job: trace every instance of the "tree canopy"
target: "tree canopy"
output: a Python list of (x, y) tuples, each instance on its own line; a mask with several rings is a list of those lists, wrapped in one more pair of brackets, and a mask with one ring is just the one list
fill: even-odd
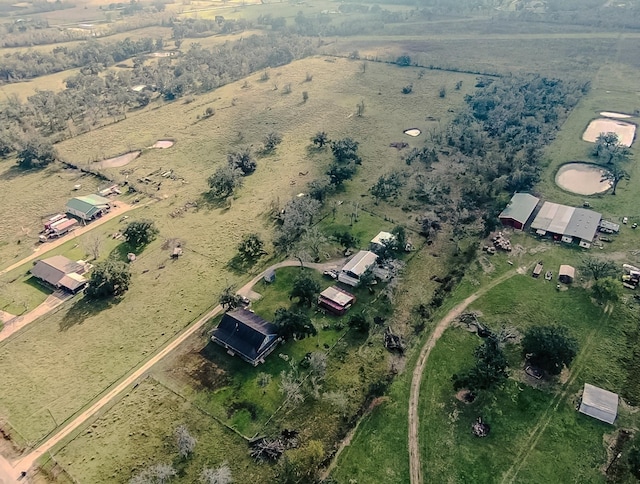
[(582, 270), (592, 276), (597, 281), (598, 279), (614, 275), (617, 271), (616, 265), (611, 261), (591, 256), (583, 258), (582, 265)]
[(471, 393), (476, 393), (481, 390), (488, 390), (500, 385), (508, 378), (507, 369), (508, 365), (506, 357), (497, 339), (493, 336), (489, 336), (484, 340), (483, 344), (476, 349), (474, 353), (476, 360), (475, 366), (463, 373), (454, 374), (452, 378), (454, 389), (458, 390), (464, 388), (468, 389)]
[(218, 298), (218, 302), (224, 310), (232, 310), (240, 306), (242, 302), (242, 297), (236, 294), (234, 286), (227, 286), (223, 291)]
[(255, 170), (257, 166), (255, 159), (249, 147), (246, 147), (237, 151), (229, 153), (227, 156), (228, 165), (234, 170), (240, 170), (241, 174), (245, 176), (252, 174)]
[(56, 160), (57, 154), (51, 142), (37, 135), (32, 136), (18, 149), (17, 162), (20, 167), (25, 169), (40, 168), (48, 165), (52, 163)]
[(153, 221), (144, 219), (145, 220), (135, 221), (129, 223), (123, 234), (125, 241), (132, 247), (137, 249), (142, 247), (154, 240), (159, 232)]
[(622, 286), (621, 282), (611, 277), (605, 277), (595, 281), (592, 287), (592, 292), (595, 299), (600, 302), (605, 303), (617, 301), (620, 297), (622, 290)]
[(524, 358), (551, 375), (558, 375), (565, 366), (569, 366), (577, 354), (578, 350), (578, 343), (576, 339), (570, 335), (567, 327), (561, 326), (535, 326), (530, 328), (526, 331), (522, 341), (522, 351)]
[(264, 249), (265, 244), (258, 234), (254, 233), (244, 235), (237, 248), (241, 259), (242, 259), (246, 262), (252, 262), (256, 260), (266, 253)]
[(286, 340), (290, 340), (294, 338), (302, 338), (316, 335), (317, 331), (309, 317), (305, 313), (289, 310), (285, 308), (280, 308), (276, 310), (273, 323), (278, 329), (278, 334)]
[(290, 293), (289, 299), (298, 298), (300, 304), (305, 304), (310, 307), (315, 300), (317, 295), (320, 291), (320, 284), (306, 271), (302, 271), (294, 281), (292, 289)]
[(122, 296), (128, 289), (131, 277), (129, 266), (123, 262), (111, 259), (97, 263), (92, 270), (85, 292), (88, 297), (96, 299), (101, 299)]
[(234, 168), (228, 165), (217, 169), (215, 173), (208, 178), (208, 184), (210, 189), (208, 193), (213, 199), (225, 199), (233, 194), (236, 189), (241, 187), (243, 183), (241, 170)]

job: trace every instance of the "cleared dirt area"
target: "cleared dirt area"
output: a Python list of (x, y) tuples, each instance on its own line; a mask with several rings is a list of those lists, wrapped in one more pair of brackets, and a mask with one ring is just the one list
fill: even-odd
[(611, 119), (601, 118), (590, 122), (582, 137), (584, 141), (595, 142), (601, 133), (606, 133), (613, 132), (618, 135), (620, 143), (630, 148), (634, 140), (636, 128), (634, 124)]
[(91, 166), (94, 168), (115, 168), (124, 166), (128, 164), (140, 156), (141, 151), (137, 150), (115, 157), (104, 160), (100, 162), (93, 163)]
[(556, 175), (556, 183), (562, 188), (573, 193), (584, 195), (591, 195), (606, 192), (611, 186), (610, 181), (602, 181), (602, 177), (606, 171), (600, 167), (596, 165), (588, 163), (568, 163), (560, 167)]
[(631, 118), (632, 116), (627, 114), (612, 112), (606, 111), (604, 111), (599, 113), (601, 116), (620, 119)]

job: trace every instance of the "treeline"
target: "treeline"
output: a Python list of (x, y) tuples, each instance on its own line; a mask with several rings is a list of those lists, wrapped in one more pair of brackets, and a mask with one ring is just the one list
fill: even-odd
[(225, 34), (247, 30), (252, 28), (253, 24), (249, 21), (245, 19), (223, 19), (221, 16), (220, 20), (203, 19), (195, 18), (172, 19), (170, 25), (172, 28), (173, 38), (177, 40), (187, 38), (199, 38), (219, 34)]
[[(88, 68), (66, 80), (66, 89), (59, 92), (41, 91), (29, 97), (27, 103), (22, 103), (14, 96), (0, 103), (0, 146), (0, 153), (7, 154), (15, 149), (25, 134), (36, 130), (43, 135), (61, 138), (66, 130), (88, 131), (103, 118), (112, 117), (116, 120), (126, 115), (127, 111), (148, 104), (153, 96), (161, 95), (167, 100), (172, 100), (188, 94), (207, 92), (227, 83), (246, 77), (250, 73), (270, 67), (276, 67), (312, 54), (313, 50), (310, 40), (297, 36), (268, 35), (254, 36), (235, 42), (229, 42), (213, 49), (205, 49), (196, 43), (181, 57), (161, 60), (148, 66), (138, 62), (132, 70), (102, 75)], [(145, 85), (146, 89), (137, 93), (130, 88), (136, 85)], [(84, 58), (90, 60), (94, 58), (89, 56)]]
[(466, 96), (466, 107), (446, 130), (445, 137), (447, 146), (455, 149), (460, 162), (464, 163), (465, 169), (462, 179), (462, 198), (467, 209), (482, 209), (492, 211), (494, 204), (501, 194), (530, 190), (539, 178), (542, 148), (551, 141), (571, 110), (589, 89), (588, 83), (565, 81), (537, 76), (507, 77), (497, 79), (480, 79), (476, 93)]
[(82, 67), (90, 72), (99, 72), (111, 65), (141, 54), (149, 53), (160, 46), (151, 38), (145, 38), (134, 40), (129, 38), (113, 43), (105, 43), (92, 40), (75, 47), (56, 46), (50, 53), (29, 50), (5, 54), (3, 61), (0, 65), (0, 82), (14, 82), (37, 77), (74, 68)]

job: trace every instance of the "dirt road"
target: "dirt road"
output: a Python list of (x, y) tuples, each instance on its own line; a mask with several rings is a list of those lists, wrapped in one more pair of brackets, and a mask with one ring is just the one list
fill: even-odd
[(32, 254), (11, 265), (0, 271), (0, 275), (4, 274), (30, 261), (43, 256), (47, 252), (78, 236), (83, 234), (123, 214), (136, 207), (125, 203), (121, 201), (117, 201), (115, 206), (105, 215), (85, 226), (81, 226), (64, 236), (37, 246)]
[(42, 316), (48, 313), (68, 300), (73, 296), (63, 291), (57, 291), (52, 294), (41, 304), (26, 314), (12, 318), (4, 322), (4, 326), (0, 332), (0, 341), (4, 340), (25, 326)]
[(504, 274), (470, 296), (456, 306), (439, 322), (422, 348), (415, 368), (413, 372), (410, 390), (408, 420), (408, 438), (410, 473), (410, 484), (423, 484), (422, 470), (420, 458), (419, 433), (419, 418), (418, 414), (420, 389), (423, 373), (430, 353), (435, 344), (452, 322), (456, 320), (470, 304), (494, 287), (518, 273), (515, 269)]
[[(208, 320), (223, 312), (222, 306), (218, 305), (190, 326), (150, 359), (83, 412), (74, 418), (56, 433), (29, 454), (13, 463), (9, 463), (0, 457), (0, 484), (13, 484), (20, 481), (14, 480), (8, 480), (12, 474), (4, 477), (2, 469), (4, 464), (8, 465), (7, 471), (12, 468), (23, 470), (31, 468), (38, 459), (94, 415), (119, 394), (137, 383), (153, 366), (187, 339), (203, 327)], [(266, 272), (284, 267), (298, 266), (300, 262), (293, 260), (287, 260), (270, 267), (255, 277), (237, 292), (242, 295), (250, 292), (254, 284), (260, 280)], [(340, 266), (343, 260), (317, 264), (305, 263), (303, 266), (317, 270), (325, 270)]]

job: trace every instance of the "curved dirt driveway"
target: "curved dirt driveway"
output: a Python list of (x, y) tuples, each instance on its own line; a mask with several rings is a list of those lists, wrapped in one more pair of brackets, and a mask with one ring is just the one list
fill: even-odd
[(494, 287), (521, 271), (511, 270), (468, 297), (456, 306), (439, 322), (422, 348), (415, 368), (413, 372), (410, 392), (408, 418), (408, 436), (410, 479), (411, 484), (423, 484), (422, 470), (420, 457), (419, 434), (419, 419), (418, 414), (420, 387), (424, 370), (431, 351), (440, 337), (453, 321), (459, 317), (470, 304)]
[[(71, 420), (62, 428), (30, 453), (14, 462), (10, 462), (0, 455), (0, 484), (20, 484), (19, 473), (24, 470), (30, 469), (38, 459), (94, 415), (119, 394), (136, 383), (141, 378), (158, 362), (192, 335), (202, 328), (208, 320), (214, 317), (223, 311), (222, 307), (218, 305), (195, 322), (146, 362), (88, 408)], [(239, 290), (238, 294), (247, 294), (258, 281), (269, 271), (284, 267), (300, 266), (300, 262), (295, 260), (287, 260), (271, 266), (256, 276)], [(345, 261), (341, 259), (323, 263), (304, 263), (304, 267), (314, 269), (319, 271), (332, 269), (341, 265)]]

